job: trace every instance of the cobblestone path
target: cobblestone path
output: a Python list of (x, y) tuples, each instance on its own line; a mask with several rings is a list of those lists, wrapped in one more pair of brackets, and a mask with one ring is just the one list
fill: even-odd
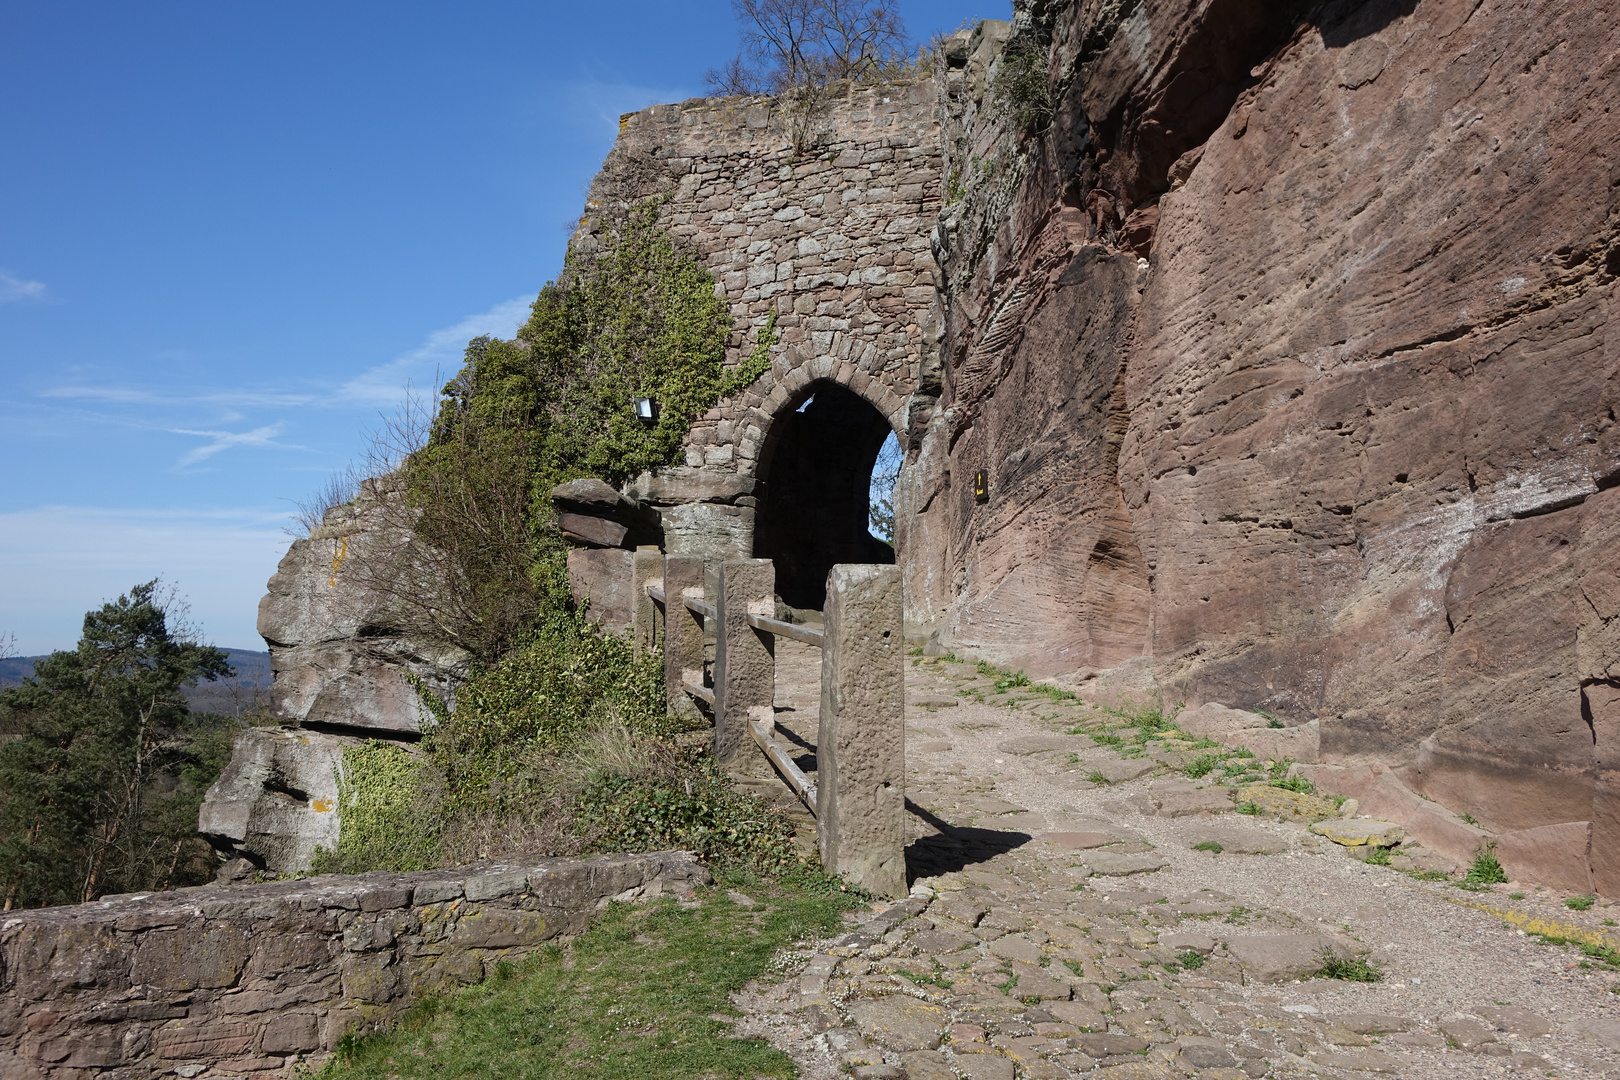
[[(1082, 703), (1053, 700), (963, 663), (919, 659), (908, 671), (908, 720), (911, 898), (860, 912), (847, 933), (784, 959), (785, 978), (743, 992), (737, 1033), (763, 1037), (794, 1056), (805, 1076), (989, 1080), (1083, 1076), (1124, 1080), (1395, 1076), (1419, 1080), (1500, 1076), (1620, 1077), (1620, 972), (1568, 945), (1543, 945), (1503, 919), (1507, 911), (1602, 930), (1620, 911), (1601, 901), (1586, 913), (1570, 912), (1556, 896), (1508, 885), (1475, 892), (1360, 861), (1299, 823), (1237, 814), (1231, 788), (1185, 777), (1190, 751), (1158, 739), (1120, 751), (1073, 730), (1119, 722)], [(809, 765), (815, 737), (815, 657), (787, 649), (780, 657), (780, 720), (804, 742)], [(1376, 983), (1316, 976), (1332, 965), (1345, 975), (1377, 973)]]

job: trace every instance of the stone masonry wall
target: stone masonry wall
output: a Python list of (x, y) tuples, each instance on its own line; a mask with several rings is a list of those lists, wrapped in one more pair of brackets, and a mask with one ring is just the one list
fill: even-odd
[(689, 893), (708, 873), (682, 852), (588, 858), (517, 860), (452, 871), (331, 877), (236, 887), (210, 886), (18, 913), (0, 922), (0, 1080), (61, 1080), (110, 1075), (125, 1080), (170, 1075), (290, 1076), (298, 1064), (319, 1062), (349, 1030), (363, 1030), (400, 1012), (419, 997), (479, 981), (500, 960), (518, 958), (550, 938), (581, 932), (607, 901)]
[(649, 108), (623, 117), (620, 137), (595, 182), (574, 245), (588, 253), (612, 213), (637, 200), (662, 195), (661, 222), (707, 264), (739, 327), (728, 345), (727, 366), (745, 363), (773, 313), (779, 338), (771, 369), (736, 398), (725, 399), (692, 425), (678, 484), (645, 481), (637, 493), (662, 506), (669, 549), (722, 558), (752, 555), (755, 479), (763, 480), (772, 420), (807, 397), (813, 381), (830, 379), (855, 391), (879, 410), (903, 439), (925, 422), (937, 391), (937, 356), (927, 323), (937, 274), (929, 239), (939, 208), (941, 171), (935, 86), (924, 82), (842, 90), (807, 117), (770, 98), (700, 99)]

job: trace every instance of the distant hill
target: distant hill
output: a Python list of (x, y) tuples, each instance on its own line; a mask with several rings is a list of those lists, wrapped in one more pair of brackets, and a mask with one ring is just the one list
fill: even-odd
[[(271, 671), (268, 651), (227, 649), (228, 661), (235, 673), (234, 677), (199, 683), (196, 687), (183, 688), (183, 692), (194, 712), (205, 712), (238, 717), (256, 707), (268, 708), (270, 704)], [(33, 674), (34, 664), (45, 656), (32, 656), (0, 660), (0, 687), (18, 684)]]

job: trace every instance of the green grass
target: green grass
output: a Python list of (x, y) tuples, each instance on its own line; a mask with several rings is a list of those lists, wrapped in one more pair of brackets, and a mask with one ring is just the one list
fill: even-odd
[(1216, 841), (1205, 841), (1192, 845), (1192, 850), (1209, 852), (1213, 854), (1219, 854), (1224, 850), (1222, 845)]
[(1235, 809), (1237, 813), (1250, 816), (1260, 816), (1264, 811), (1256, 802), (1249, 801), (1238, 804)]
[(1375, 847), (1369, 854), (1365, 861), (1368, 865), (1386, 866), (1390, 865), (1392, 861), (1392, 856), (1389, 848), (1379, 847)]
[(1201, 968), (1205, 962), (1205, 957), (1193, 950), (1187, 950), (1177, 955), (1177, 961), (1183, 969), (1194, 970)]
[(743, 888), (759, 904), (750, 910), (732, 901), (722, 887), (699, 891), (702, 904), (687, 910), (668, 898), (649, 905), (615, 904), (568, 948), (550, 947), (520, 963), (499, 968), (495, 977), (459, 993), (420, 1002), (382, 1034), (347, 1038), (321, 1075), (329, 1080), (369, 1078), (615, 1078), (794, 1077), (797, 1072), (789, 1057), (760, 1040), (734, 1038), (715, 1016), (736, 1014), (729, 996), (754, 978), (767, 974), (780, 951), (807, 936), (828, 934), (839, 926), (839, 913), (855, 901), (828, 879), (808, 876), (789, 885), (738, 876), (722, 884)]
[(1463, 885), (1482, 887), (1488, 885), (1508, 882), (1508, 878), (1503, 867), (1494, 854), (1494, 844), (1478, 851), (1475, 861), (1465, 876)]
[(1591, 909), (1595, 902), (1595, 896), (1590, 895), (1572, 897), (1565, 900), (1564, 905), (1568, 908), (1577, 911), (1587, 911)]
[(1381, 981), (1382, 973), (1363, 958), (1346, 959), (1330, 955), (1324, 955), (1322, 967), (1314, 974), (1319, 977), (1358, 982), (1371, 983)]
[(1108, 785), (1110, 782), (1106, 776), (1099, 771), (1093, 771), (1086, 776), (1087, 781), (1095, 784)]
[(1224, 755), (1216, 753), (1203, 753), (1194, 758), (1184, 766), (1183, 771), (1186, 776), (1191, 779), (1198, 779), (1207, 775), (1222, 764)]

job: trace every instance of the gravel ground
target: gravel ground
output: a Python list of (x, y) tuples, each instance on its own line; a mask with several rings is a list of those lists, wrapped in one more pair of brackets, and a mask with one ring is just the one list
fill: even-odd
[[(1083, 703), (1056, 702), (1016, 687), (998, 694), (993, 678), (966, 664), (923, 660), (908, 669), (908, 743), (913, 898), (862, 913), (865, 922), (788, 960), (789, 978), (740, 994), (739, 1034), (762, 1035), (794, 1056), (806, 1076), (989, 1080), (1086, 1076), (1118, 1079), (1198, 1076), (1206, 1080), (1380, 1074), (1423, 1080), (1506, 1075), (1620, 1078), (1620, 973), (1567, 946), (1542, 945), (1515, 927), (1531, 916), (1603, 934), (1620, 909), (1602, 901), (1583, 914), (1564, 908), (1562, 896), (1508, 884), (1474, 892), (1358, 861), (1302, 824), (1239, 815), (1229, 789), (1181, 776), (1175, 751), (1132, 759), (1066, 730), (1106, 719)], [(813, 766), (819, 667), (815, 650), (784, 641), (778, 655), (780, 722), (805, 745), (801, 765)], [(1370, 963), (1382, 977), (1374, 983), (1311, 976), (1326, 955)], [(1192, 848), (1214, 840), (1220, 853)]]

